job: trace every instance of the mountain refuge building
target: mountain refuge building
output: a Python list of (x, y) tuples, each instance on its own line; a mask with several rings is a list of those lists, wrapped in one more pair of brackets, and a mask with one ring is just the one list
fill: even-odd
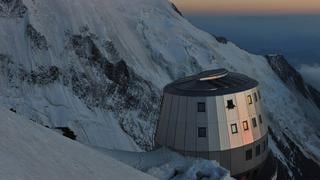
[(239, 73), (229, 72), (225, 69), (217, 69), (203, 72), (199, 74), (180, 79), (168, 85), (164, 88), (164, 93), (161, 108), (161, 112), (155, 139), (156, 143), (169, 148), (184, 155), (212, 160), (216, 160), (222, 166), (230, 170), (232, 176), (238, 177), (243, 175), (248, 176), (256, 175), (268, 156), (268, 128), (265, 115), (261, 106), (261, 95), (259, 90), (257, 81)]

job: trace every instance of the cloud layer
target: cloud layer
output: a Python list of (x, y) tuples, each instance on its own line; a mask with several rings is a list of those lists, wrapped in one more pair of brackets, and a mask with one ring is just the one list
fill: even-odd
[(307, 83), (308, 83), (320, 91), (320, 64), (315, 64), (313, 65), (301, 65), (299, 69), (298, 70), (302, 75)]

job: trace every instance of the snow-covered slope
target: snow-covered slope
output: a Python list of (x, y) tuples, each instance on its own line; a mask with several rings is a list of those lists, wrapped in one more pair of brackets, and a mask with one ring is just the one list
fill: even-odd
[(207, 160), (192, 158), (185, 157), (169, 150), (170, 149), (163, 148), (150, 152), (134, 152), (120, 151), (108, 150), (101, 148), (96, 149), (114, 158), (131, 166), (135, 168), (151, 175), (159, 179), (167, 180), (168, 179), (182, 180), (189, 179), (202, 179), (208, 178), (213, 180), (218, 179), (231, 180), (230, 174), (228, 170), (221, 168), (217, 162)]
[[(74, 132), (78, 141), (82, 143), (105, 148), (133, 151), (149, 150), (154, 147), (153, 137), (161, 98), (161, 89), (172, 80), (207, 69), (223, 67), (233, 71), (244, 73), (258, 80), (262, 90), (265, 111), (270, 120), (270, 126), (279, 142), (289, 147), (286, 137), (292, 141), (305, 156), (316, 160), (320, 159), (320, 141), (318, 133), (320, 112), (314, 103), (299, 96), (283, 82), (270, 67), (265, 57), (250, 54), (230, 42), (221, 44), (212, 36), (195, 28), (175, 11), (170, 3), (165, 0), (60, 0), (10, 0), (0, 2), (0, 103), (33, 121), (53, 129), (67, 127)], [(301, 107), (301, 101), (303, 103), (306, 108)]]
[(147, 175), (103, 154), (76, 142), (68, 139), (48, 129), (15, 114), (0, 107), (0, 161), (0, 179), (7, 180), (16, 180), (20, 179), (27, 180), (41, 180), (45, 179), (50, 180), (72, 179), (83, 180), (93, 179), (97, 180), (110, 179), (126, 179), (130, 176), (130, 179), (153, 179), (151, 176)]

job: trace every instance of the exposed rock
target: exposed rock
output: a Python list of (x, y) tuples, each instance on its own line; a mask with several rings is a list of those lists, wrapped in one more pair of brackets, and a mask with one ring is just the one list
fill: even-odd
[[(319, 176), (320, 178), (320, 166), (311, 159), (305, 156), (297, 145), (284, 133), (282, 135), (283, 139), (281, 139), (277, 138), (273, 131), (269, 127), (269, 133), (271, 137), (274, 141), (279, 149), (285, 156), (287, 164), (293, 174), (293, 178), (296, 179), (318, 179)], [(288, 173), (288, 169), (283, 165), (282, 164), (280, 160), (278, 160), (278, 178), (283, 179), (291, 179), (289, 174)], [(287, 142), (288, 146), (284, 145), (283, 141)]]
[(183, 16), (182, 12), (180, 11), (174, 3), (171, 3), (172, 8), (181, 16)]
[(320, 110), (320, 92), (313, 87), (309, 85), (308, 88), (312, 98), (314, 102), (318, 107)]
[[(115, 113), (119, 119), (120, 127), (129, 135), (142, 147), (147, 150), (151, 150), (153, 145), (153, 133), (159, 113), (160, 91), (154, 87), (152, 83), (145, 80), (139, 76), (131, 69), (127, 65), (125, 61), (120, 58), (119, 54), (112, 42), (107, 42), (104, 47), (110, 56), (110, 58), (115, 58), (111, 61), (116, 61), (115, 59), (121, 59), (116, 63), (111, 63), (102, 53), (90, 36), (75, 35), (71, 37), (67, 46), (69, 50), (74, 52), (81, 59), (80, 62), (84, 64), (89, 63), (98, 74), (106, 78), (100, 77), (99, 80), (94, 82), (85, 74), (77, 71), (73, 68), (69, 69), (67, 75), (63, 78), (65, 86), (71, 86), (74, 93), (89, 107), (98, 107)], [(136, 117), (132, 117), (129, 112), (134, 112), (139, 115)], [(145, 120), (149, 121), (151, 123), (144, 123)]]
[(22, 0), (0, 0), (0, 19), (1, 17), (18, 18), (23, 18), (27, 11), (27, 7), (22, 3)]
[(47, 41), (44, 35), (43, 35), (39, 32), (30, 24), (28, 24), (26, 29), (26, 33), (30, 40), (32, 49), (47, 50), (48, 50), (48, 46)]
[(310, 97), (309, 96), (309, 93), (305, 85), (303, 78), (300, 73), (293, 68), (282, 55), (267, 55), (265, 56), (268, 61), (269, 64), (273, 70), (279, 77), (283, 82), (289, 86), (292, 86), (306, 98)]
[(112, 41), (106, 41), (103, 46), (110, 56), (110, 58), (113, 62), (117, 62), (121, 60), (119, 53), (115, 47)]
[(71, 129), (67, 127), (58, 127), (54, 129), (56, 129), (61, 130), (63, 134), (63, 136), (67, 137), (73, 140), (76, 140), (76, 136), (77, 137)]
[(273, 70), (286, 85), (295, 89), (307, 99), (308, 99), (314, 102), (320, 110), (320, 93), (313, 87), (305, 82), (301, 74), (293, 67), (292, 67), (282, 55), (265, 55), (266, 59), (267, 59), (269, 64)]
[(42, 85), (46, 85), (52, 83), (57, 80), (58, 80), (60, 74), (59, 71), (58, 67), (54, 66), (50, 66), (49, 68), (42, 67), (39, 71), (31, 71), (31, 73), (30, 74), (26, 74), (27, 80), (29, 83)]
[(219, 42), (223, 44), (227, 44), (228, 42), (227, 38), (226, 38), (222, 36), (217, 36), (213, 34), (211, 34), (214, 38), (215, 36), (215, 39)]
[(8, 109), (12, 112), (17, 113), (16, 109), (12, 108)]

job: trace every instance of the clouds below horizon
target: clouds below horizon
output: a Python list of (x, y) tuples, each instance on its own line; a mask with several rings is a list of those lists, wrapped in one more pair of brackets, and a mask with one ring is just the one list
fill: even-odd
[(308, 65), (303, 64), (303, 65), (300, 66), (300, 68), (298, 68), (298, 70), (304, 78), (306, 82), (313, 86), (315, 88), (319, 91), (320, 91), (320, 64)]

